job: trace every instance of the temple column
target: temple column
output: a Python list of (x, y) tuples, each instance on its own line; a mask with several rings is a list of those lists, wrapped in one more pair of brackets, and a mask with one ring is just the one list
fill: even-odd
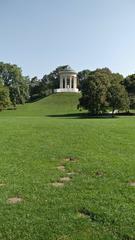
[(77, 84), (78, 84), (77, 80), (77, 76), (76, 79), (76, 87), (77, 89)]
[(70, 88), (72, 88), (72, 77), (70, 75)]
[(67, 88), (67, 77), (65, 77), (65, 88)]
[(60, 82), (60, 88), (63, 88), (63, 77), (61, 75)]
[(72, 78), (72, 88), (74, 88), (74, 75)]
[(73, 87), (74, 88), (76, 88), (76, 77), (74, 77), (74, 78), (73, 82), (74, 80)]

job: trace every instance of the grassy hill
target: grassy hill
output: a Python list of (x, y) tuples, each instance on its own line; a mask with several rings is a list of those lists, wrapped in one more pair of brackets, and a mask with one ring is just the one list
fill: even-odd
[(8, 115), (19, 116), (44, 116), (54, 114), (59, 114), (70, 113), (74, 112), (74, 113), (78, 112), (77, 108), (78, 100), (80, 96), (80, 94), (72, 93), (61, 93), (57, 94), (54, 94), (35, 102), (26, 104), (18, 106), (17, 111), (5, 111), (0, 115), (5, 115), (10, 116)]
[(79, 94), (56, 94), (48, 97), (37, 102), (18, 107), (17, 111), (4, 111), (0, 113), (0, 224), (0, 240), (94, 240), (131, 240), (135, 239), (135, 215), (134, 211), (135, 195), (135, 187), (130, 185), (135, 185), (135, 121), (134, 117), (126, 117), (111, 119), (84, 119), (72, 117), (72, 114), (78, 113), (76, 106), (78, 102)]

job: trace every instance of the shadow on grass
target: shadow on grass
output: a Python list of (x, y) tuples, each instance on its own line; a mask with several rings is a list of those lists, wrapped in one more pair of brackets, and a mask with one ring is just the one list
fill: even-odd
[(130, 113), (131, 112), (127, 113), (123, 113), (115, 114), (113, 117), (112, 114), (109, 113), (97, 115), (92, 115), (88, 113), (73, 113), (63, 114), (59, 114), (47, 115), (47, 117), (61, 118), (65, 118), (69, 119), (67, 118), (76, 119), (116, 119), (121, 116), (135, 116), (135, 113)]
[[(100, 115), (96, 116), (98, 115), (93, 115), (86, 113), (71, 113), (67, 114), (61, 114), (47, 115), (47, 117), (62, 118), (78, 119), (108, 119), (108, 118), (112, 119), (112, 115), (110, 114)], [(116, 116), (115, 117), (116, 119)]]

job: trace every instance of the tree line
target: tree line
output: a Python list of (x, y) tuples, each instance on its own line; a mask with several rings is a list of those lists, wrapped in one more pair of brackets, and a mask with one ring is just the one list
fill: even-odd
[[(106, 68), (98, 69), (93, 71), (85, 70), (78, 72), (78, 87), (82, 93), (81, 97), (79, 101), (78, 107), (87, 109), (91, 114), (100, 114), (105, 113), (110, 108), (113, 114), (116, 109), (119, 110), (128, 111), (135, 108), (135, 74), (130, 75), (125, 78), (119, 73), (112, 73), (110, 69)], [(0, 110), (4, 109), (11, 106), (15, 109), (17, 104), (23, 104), (27, 102), (35, 101), (40, 98), (45, 97), (49, 95), (54, 93), (54, 89), (59, 88), (59, 71), (66, 66), (60, 66), (48, 74), (43, 75), (42, 79), (38, 79), (35, 75), (32, 79), (28, 76), (23, 76), (21, 68), (14, 64), (0, 62)]]

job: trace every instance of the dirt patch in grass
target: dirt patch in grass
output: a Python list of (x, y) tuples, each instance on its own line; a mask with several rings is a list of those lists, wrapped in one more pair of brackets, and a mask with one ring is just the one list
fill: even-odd
[(57, 169), (64, 172), (65, 170), (65, 166), (63, 165), (61, 165), (57, 167)]
[(51, 185), (55, 187), (64, 187), (64, 183), (62, 182), (53, 182)]
[(69, 177), (62, 177), (56, 182), (51, 183), (52, 186), (57, 187), (64, 187), (64, 183), (68, 182), (72, 179)]
[(78, 212), (77, 216), (79, 217), (77, 218), (88, 218), (88, 216), (81, 212)]
[(80, 209), (78, 213), (80, 217), (84, 217), (82, 218), (86, 217), (84, 218), (89, 218), (93, 221), (97, 221), (97, 216), (98, 218), (97, 214), (85, 208), (81, 208), (83, 209)]
[(74, 157), (70, 156), (67, 157), (66, 156), (64, 160), (68, 162), (76, 162), (78, 159)]
[(69, 177), (62, 177), (60, 178), (60, 182), (64, 183), (62, 182), (68, 182), (72, 179)]
[(60, 240), (70, 240), (68, 236), (64, 235), (62, 236), (61, 236), (57, 239)]
[(131, 181), (133, 182), (129, 182), (129, 186), (131, 186), (135, 187), (135, 181)]
[(0, 187), (5, 186), (7, 184), (3, 183), (0, 183)]
[(69, 240), (69, 237), (65, 235), (62, 236), (57, 239), (58, 240)]
[(18, 197), (13, 197), (11, 198), (10, 198), (6, 201), (10, 204), (15, 204), (20, 203), (24, 200), (22, 198)]
[(101, 177), (105, 175), (105, 172), (101, 171), (96, 171), (95, 174), (95, 176)]
[(68, 176), (71, 176), (75, 175), (75, 172), (70, 172), (66, 173)]

